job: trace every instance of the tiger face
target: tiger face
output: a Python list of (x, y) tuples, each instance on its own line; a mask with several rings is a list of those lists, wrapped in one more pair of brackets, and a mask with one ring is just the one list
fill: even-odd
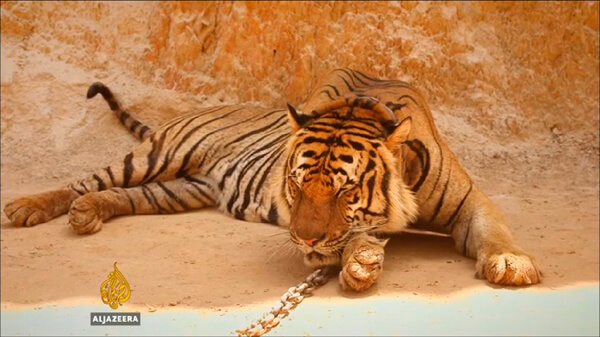
[(290, 212), (289, 230), (292, 241), (304, 255), (305, 264), (312, 267), (338, 264), (344, 248), (357, 234), (399, 231), (416, 216), (416, 205), (411, 194), (404, 186), (400, 177), (399, 152), (410, 131), (411, 121), (406, 120), (386, 128), (386, 123), (375, 116), (372, 110), (354, 107), (347, 107), (324, 113), (315, 118), (300, 117), (290, 106), (290, 119), (295, 133), (290, 140), (287, 160), (284, 173), (283, 193)]

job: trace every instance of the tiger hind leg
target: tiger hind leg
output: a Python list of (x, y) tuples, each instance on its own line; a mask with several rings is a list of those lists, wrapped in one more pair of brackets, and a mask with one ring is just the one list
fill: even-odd
[[(32, 226), (49, 221), (69, 211), (71, 205), (76, 199), (89, 193), (103, 191), (115, 187), (131, 187), (143, 184), (146, 180), (151, 181), (156, 177), (145, 178), (147, 171), (141, 170), (134, 170), (134, 167), (147, 167), (146, 153), (153, 147), (151, 142), (145, 141), (133, 152), (127, 155), (124, 160), (96, 171), (95, 173), (83, 179), (56, 190), (46, 192), (23, 197), (10, 202), (4, 207), (4, 212), (14, 226)], [(168, 172), (160, 176), (160, 180), (168, 180), (176, 178), (174, 173)]]
[(56, 190), (36, 194), (20, 198), (10, 202), (4, 207), (4, 212), (14, 226), (24, 226), (28, 227), (49, 221), (63, 214), (67, 213), (73, 201), (81, 196), (91, 192), (95, 192), (107, 189), (113, 187), (122, 186), (127, 183), (130, 185), (137, 185), (140, 179), (134, 175), (126, 181), (124, 174), (118, 174), (115, 172), (122, 172), (126, 171), (126, 166), (132, 166), (132, 164), (127, 164), (127, 159), (133, 155), (129, 154), (124, 162), (118, 163), (99, 170), (86, 178)]
[(131, 188), (112, 188), (102, 191), (85, 194), (73, 202), (69, 210), (69, 223), (78, 234), (90, 234), (99, 231), (105, 221), (115, 216), (124, 215), (147, 214), (160, 214), (180, 212), (214, 206), (216, 200), (213, 188), (210, 183), (198, 177), (190, 176), (164, 182), (154, 182)]

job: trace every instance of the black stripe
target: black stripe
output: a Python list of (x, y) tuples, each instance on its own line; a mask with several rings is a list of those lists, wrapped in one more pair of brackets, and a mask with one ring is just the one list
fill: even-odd
[[(303, 143), (301, 142), (297, 142), (294, 146), (294, 148), (289, 153), (287, 157), (287, 164), (285, 167), (286, 171), (287, 171), (291, 170), (294, 160), (297, 156), (298, 155), (297, 152), (299, 151), (300, 145), (301, 147)], [(285, 174), (289, 173), (288, 171), (287, 173)]]
[(121, 111), (119, 117), (120, 122), (124, 125), (125, 125), (126, 121), (130, 116), (126, 111)]
[[(365, 74), (357, 70), (354, 70), (355, 73), (357, 73), (364, 78), (371, 81), (376, 82), (387, 82), (388, 80), (379, 79), (368, 76)], [(371, 85), (373, 85), (372, 83)]]
[(216, 202), (215, 201), (212, 196), (208, 194), (202, 189), (198, 186), (196, 186), (196, 184), (200, 185), (205, 186), (210, 189), (209, 185), (205, 182), (203, 181), (190, 176), (183, 178), (191, 183), (189, 184), (196, 189), (201, 195), (207, 199), (212, 202)]
[(417, 139), (413, 139), (415, 140), (410, 140), (404, 143), (414, 152), (415, 152), (419, 160), (421, 167), (421, 174), (417, 182), (411, 189), (414, 193), (418, 192), (428, 175), (430, 167), (429, 153), (427, 149), (421, 141)]
[[(241, 214), (246, 211), (246, 209), (250, 203), (250, 193), (252, 190), (252, 184), (256, 178), (256, 174), (253, 174), (252, 177), (246, 186), (242, 187), (242, 180), (244, 176), (254, 165), (258, 161), (263, 158), (266, 154), (266, 153), (256, 157), (249, 161), (247, 165), (243, 168), (238, 177), (236, 184), (237, 187), (235, 191), (232, 195), (227, 204), (227, 210), (231, 211), (233, 209), (233, 205), (239, 196), (241, 190), (244, 190), (244, 198), (241, 205), (236, 209), (235, 214)], [(255, 191), (257, 193), (259, 192)]]
[(310, 158), (316, 155), (316, 152), (312, 150), (307, 150), (309, 151), (304, 151), (301, 156), (302, 157), (306, 158)]
[(141, 126), (141, 122), (136, 119), (135, 118), (129, 128), (129, 130), (133, 133), (134, 133), (136, 129), (140, 124)]
[[(217, 133), (223, 132), (223, 130), (229, 129), (242, 124), (249, 122), (248, 120), (244, 120), (218, 129), (213, 131), (206, 134), (193, 145), (186, 153), (178, 171), (176, 174), (176, 177), (182, 177), (188, 174), (186, 165), (187, 166), (190, 160), (194, 153), (201, 143), (205, 140), (210, 136)], [(217, 118), (213, 119), (198, 126), (193, 129), (194, 131), (200, 127), (204, 126), (214, 121), (225, 118), (231, 114), (243, 109), (239, 108)]]
[[(235, 202), (237, 199), (241, 190), (242, 190), (241, 185), (242, 180), (247, 172), (253, 167), (255, 163), (267, 155), (269, 153), (267, 152), (260, 154), (259, 153), (281, 143), (281, 138), (287, 138), (287, 135), (281, 135), (281, 136), (251, 153), (243, 158), (242, 159), (245, 163), (244, 167), (239, 172), (236, 184), (237, 187), (227, 203), (227, 210), (231, 213)], [(245, 192), (243, 203), (245, 205), (242, 209), (238, 208), (235, 213), (243, 212), (249, 203), (250, 199), (249, 193), (251, 188), (251, 184), (256, 176), (255, 174), (245, 188)], [(225, 179), (232, 174), (235, 168), (241, 162), (239, 161), (233, 167), (228, 170), (222, 179), (219, 186), (220, 186), (221, 190), (224, 186)], [(254, 157), (250, 160), (246, 161), (247, 157)]]
[(435, 140), (438, 146), (440, 153), (439, 151), (440, 159), (440, 163), (438, 167), (438, 174), (437, 174), (435, 182), (426, 200), (429, 200), (432, 196), (436, 189), (442, 174), (444, 166), (443, 167), (444, 161), (444, 157), (440, 144)]
[(161, 182), (157, 182), (157, 184), (167, 195), (181, 206), (185, 210), (189, 210), (190, 206), (183, 200), (178, 197), (174, 192), (169, 189)]
[(417, 92), (414, 87), (407, 83), (402, 81), (396, 80), (382, 80), (384, 81), (372, 84), (372, 87), (376, 88), (377, 90), (392, 89), (398, 90), (399, 89), (410, 90), (416, 93), (418, 93)]
[(378, 102), (373, 99), (374, 98), (368, 97), (358, 97), (354, 99), (357, 103), (353, 104), (356, 106), (358, 103), (358, 106), (364, 109), (371, 110), (375, 107)]
[(128, 187), (129, 183), (130, 180), (134, 170), (132, 161), (133, 157), (133, 153), (129, 153), (125, 158), (124, 160), (123, 181), (123, 187)]
[(218, 158), (208, 169), (205, 174), (206, 176), (210, 175), (210, 174), (214, 168), (218, 166), (222, 160), (224, 160), (229, 157), (226, 155)]
[(148, 153), (147, 158), (147, 166), (146, 171), (141, 181), (143, 183), (147, 182), (149, 177), (157, 163), (158, 157), (162, 149), (166, 136), (166, 132), (163, 132), (161, 136), (158, 141), (154, 141), (154, 136), (152, 140), (151, 139), (152, 145), (152, 150)]
[(471, 192), (472, 190), (473, 184), (471, 181), (467, 192), (453, 213), (446, 224), (445, 223), (444, 227), (452, 226), (452, 228), (453, 228), (455, 220), (457, 219), (455, 219), (461, 210), (463, 206), (465, 201)]
[(375, 168), (376, 164), (373, 160), (369, 158), (369, 160), (367, 166), (365, 170), (365, 173), (367, 173)]
[(131, 209), (131, 214), (136, 214), (136, 208), (133, 201), (132, 197), (131, 197), (126, 189), (121, 189), (125, 194), (127, 198), (129, 201)]
[[(158, 176), (164, 172), (168, 167), (169, 165), (173, 163), (172, 158), (173, 160), (175, 150), (176, 149), (172, 148), (168, 150), (166, 154), (162, 155), (163, 161), (162, 159), (162, 164), (159, 168), (152, 176), (147, 177), (142, 181), (145, 182), (152, 182), (156, 180)], [(157, 151), (156, 152), (156, 159), (158, 159), (161, 152)], [(148, 175), (152, 172), (149, 167), (146, 173)], [(162, 144), (159, 144), (160, 147), (162, 147)], [(155, 166), (153, 165), (152, 169)]]
[[(161, 153), (164, 142), (169, 131), (187, 119), (181, 117), (181, 119), (173, 121), (160, 131), (161, 134), (156, 147), (155, 144), (155, 137), (152, 138), (153, 145), (152, 150), (148, 154), (148, 167), (144, 176), (142, 179), (142, 183), (152, 181), (166, 169), (177, 149), (183, 144), (181, 140), (174, 149), (169, 150), (164, 158), (163, 163), (157, 172), (151, 177), (150, 176)], [(185, 124), (176, 134), (178, 135), (189, 123), (198, 118), (220, 109), (216, 109), (203, 112), (193, 118), (187, 120)]]
[(323, 90), (318, 94), (325, 93), (326, 93), (328, 97), (330, 100), (334, 100), (334, 99), (329, 91), (330, 90), (323, 89), (325, 90)]
[(408, 104), (396, 103), (389, 101), (391, 102), (387, 102), (385, 105), (393, 111), (399, 110), (405, 107)]
[(281, 142), (288, 138), (288, 134), (283, 134), (278, 137), (272, 141), (268, 143), (257, 149), (252, 149), (256, 144), (252, 144), (245, 148), (241, 153), (243, 153), (250, 148), (253, 150), (238, 158), (238, 160), (234, 164), (229, 167), (223, 176), (219, 184), (219, 189), (224, 189), (225, 180), (234, 173), (238, 165), (246, 161), (248, 157), (250, 157), (260, 152), (270, 148), (277, 144), (281, 144)]
[[(344, 126), (343, 125), (337, 118), (324, 118), (322, 117), (311, 124), (311, 126), (321, 126), (328, 127), (334, 129), (340, 129)], [(331, 122), (328, 120), (332, 120)], [(335, 130), (331, 130), (329, 131), (333, 131)]]
[[(342, 79), (345, 84), (350, 92), (354, 92), (354, 89), (348, 82), (344, 77), (338, 75), (338, 77)], [(358, 102), (358, 100), (355, 100), (354, 104), (356, 105)]]
[(364, 147), (361, 143), (352, 141), (353, 140), (348, 140), (349, 143), (355, 150), (360, 151), (364, 150)]
[[(196, 135), (198, 130), (213, 122), (224, 118), (236, 112), (242, 110), (241, 109), (235, 109), (229, 112), (224, 115), (211, 119), (200, 124), (194, 127), (184, 135), (180, 141), (178, 141), (177, 146), (171, 152), (171, 156), (167, 158), (170, 162), (175, 155), (178, 150), (185, 144), (188, 139)], [(202, 117), (215, 112), (222, 109), (220, 108), (211, 110), (205, 112), (200, 115), (196, 116), (185, 123), (175, 135), (174, 139), (191, 123), (200, 117)], [(184, 160), (185, 161), (178, 171), (176, 175), (177, 178), (187, 175), (185, 167), (190, 158), (194, 151), (188, 151)], [(205, 135), (201, 140), (201, 141), (194, 144), (193, 150), (195, 150), (203, 140), (204, 140), (210, 135)], [(213, 132), (209, 134), (214, 134), (214, 130)]]
[[(226, 156), (222, 156), (224, 157), (221, 157), (215, 162), (211, 166), (206, 172), (206, 175), (209, 175), (212, 171), (220, 162), (226, 158)], [(274, 134), (280, 133), (278, 129), (279, 127), (265, 134), (262, 138), (265, 139)], [(246, 153), (248, 150), (253, 148), (257, 144), (250, 144), (243, 149), (243, 150), (237, 152), (240, 153)], [(284, 140), (289, 137), (289, 133), (285, 133), (277, 138), (279, 141)], [(299, 147), (300, 143), (296, 144), (296, 149)], [(249, 155), (247, 154), (243, 156), (240, 157), (246, 157)], [(241, 162), (241, 158), (238, 162), (238, 163)]]
[(271, 203), (268, 214), (268, 219), (267, 219), (269, 223), (276, 224), (278, 223), (278, 214), (276, 206), (274, 203)]
[(140, 186), (142, 190), (142, 192), (146, 200), (151, 206), (155, 206), (155, 204), (151, 198), (147, 191), (148, 188), (146, 186), (142, 185), (143, 186)]
[(373, 196), (375, 184), (375, 180), (376, 174), (372, 174), (374, 175), (367, 181), (368, 195), (367, 209), (371, 207)]
[(365, 134), (353, 132), (351, 132), (348, 131), (343, 134), (345, 135), (356, 136), (362, 138), (368, 139), (371, 140), (377, 139), (380, 137), (375, 136), (372, 134)]
[(378, 120), (373, 118), (367, 117), (354, 117), (350, 120), (356, 121), (362, 124), (364, 124), (371, 127), (376, 130), (381, 130), (381, 122)]
[[(222, 106), (224, 107), (219, 107), (214, 109), (210, 109), (202, 112), (188, 119), (187, 122), (182, 125), (177, 132), (171, 139), (176, 139), (185, 129), (189, 125), (193, 122), (200, 118), (214, 113), (225, 108), (227, 106)], [(190, 137), (195, 135), (196, 130), (201, 127), (207, 124), (205, 123), (200, 125), (193, 128), (189, 131), (186, 134), (182, 139), (182, 140), (178, 142), (177, 147), (178, 148)]]
[[(277, 124), (281, 124), (282, 120), (287, 118), (287, 115), (283, 115), (277, 119), (273, 122), (263, 127), (254, 130), (244, 134), (238, 137), (225, 145), (225, 147), (227, 147), (242, 140), (246, 139), (253, 135), (261, 133), (272, 128)], [(274, 111), (280, 112), (283, 110), (276, 110)], [(265, 118), (271, 114), (266, 114)]]
[(372, 129), (370, 129), (356, 125), (350, 124), (348, 124), (344, 126), (343, 130), (349, 131), (352, 130), (356, 130), (366, 132), (374, 136), (375, 136), (375, 132), (377, 131), (381, 134), (381, 130), (376, 128)]
[[(241, 214), (246, 210), (242, 210), (238, 207), (234, 213), (233, 210), (233, 206), (235, 202), (239, 196), (241, 188), (241, 182), (246, 172), (259, 160), (267, 154), (262, 154), (248, 161), (245, 166), (241, 169), (236, 182), (236, 188), (232, 194), (227, 204), (227, 208), (228, 212), (233, 213), (239, 219), (244, 219)], [(251, 186), (247, 185), (244, 190), (248, 193)], [(248, 201), (249, 204), (249, 198), (242, 201), (244, 202)]]
[(433, 223), (439, 212), (440, 211), (444, 201), (445, 195), (447, 191), (448, 185), (451, 179), (451, 169), (452, 167), (450, 166), (448, 174), (448, 177), (444, 185), (444, 189), (443, 190), (440, 198), (439, 199), (433, 214), (430, 220)]
[(340, 96), (340, 94), (338, 90), (335, 86), (327, 84), (328, 85), (324, 85), (325, 87), (329, 87), (333, 89), (336, 95), (336, 96)]
[(143, 125), (139, 133), (139, 138), (143, 140), (146, 133), (147, 132), (151, 131), (151, 130), (148, 126), (144, 125)]
[[(244, 199), (241, 207), (244, 211), (248, 207), (251, 197), (250, 193), (254, 191), (254, 198), (255, 202), (262, 193), (261, 189), (267, 174), (270, 173), (272, 167), (275, 163), (281, 154), (282, 150), (280, 144), (279, 149), (270, 152), (272, 153), (267, 158), (255, 171), (252, 177), (248, 183), (245, 188)], [(252, 186), (259, 173), (263, 170), (264, 167), (265, 169), (256, 187), (253, 190)], [(262, 158), (266, 153), (259, 157)], [(244, 170), (241, 174), (245, 174)], [(275, 160), (272, 159), (275, 158)]]
[(213, 146), (212, 144), (204, 151), (202, 159), (199, 162), (197, 166), (197, 169), (199, 169), (202, 167), (204, 167), (204, 162), (205, 162), (207, 158), (212, 157), (212, 155), (211, 151), (213, 151)]
[(386, 215), (382, 213), (377, 213), (369, 210), (369, 209), (360, 207), (362, 208), (358, 208), (357, 211), (359, 211), (363, 213), (365, 215), (369, 215), (373, 217), (382, 217)]
[[(187, 139), (193, 135), (198, 127), (196, 127), (190, 131), (178, 142), (176, 147), (169, 150), (163, 159), (163, 163), (157, 172), (153, 176), (149, 177), (149, 176), (154, 168), (155, 163), (150, 162), (152, 156), (156, 162), (157, 160), (168, 132), (173, 128), (186, 120), (186, 123), (178, 129), (180, 130), (175, 134), (178, 135), (183, 131), (185, 127), (198, 118), (214, 113), (225, 107), (219, 107), (219, 108), (207, 110), (187, 120), (184, 118), (175, 121), (163, 130), (161, 132), (161, 136), (158, 147), (155, 152), (148, 153), (149, 169), (147, 170), (142, 182), (152, 181), (166, 170), (179, 148), (184, 144)], [(240, 110), (238, 109), (226, 114), (228, 115), (231, 113)], [(200, 126), (206, 125), (209, 121)], [(153, 150), (155, 149), (153, 145)]]
[(111, 186), (113, 187), (117, 185), (115, 185), (114, 176), (112, 170), (110, 166), (109, 166), (105, 168), (105, 170), (107, 173), (111, 182)]
[[(170, 209), (170, 210), (165, 209), (167, 208), (160, 208), (167, 213), (176, 213), (177, 211), (173, 205), (173, 204), (170, 203), (169, 200), (165, 194), (162, 199), (162, 201), (164, 201)], [(157, 200), (157, 206), (158, 204), (158, 198)], [(160, 189), (160, 186), (159, 187)], [(153, 195), (154, 197), (154, 194)]]
[(319, 128), (311, 125), (306, 127), (306, 130), (317, 133), (318, 132), (330, 133), (334, 130), (325, 129), (321, 128)]
[(302, 138), (302, 143), (306, 144), (319, 143), (323, 144), (330, 145), (332, 144), (334, 139), (333, 137), (329, 137), (325, 139), (319, 138), (313, 136), (309, 136), (303, 139)]
[(343, 175), (348, 176), (347, 172), (344, 169), (340, 168), (332, 168), (332, 172), (335, 174), (338, 174), (339, 173)]
[[(191, 197), (192, 198), (198, 202), (204, 205), (208, 205), (207, 204), (206, 200), (202, 199), (201, 196), (198, 196), (195, 194), (190, 190), (186, 188), (185, 189), (185, 190)], [(198, 187), (193, 185), (192, 185), (197, 191), (198, 189)]]
[(397, 100), (399, 101), (405, 98), (407, 98), (409, 99), (417, 105), (421, 110), (425, 110), (424, 106), (419, 102), (412, 96), (407, 94), (400, 96)]
[(97, 175), (95, 174), (93, 174), (93, 178), (97, 181), (98, 185), (98, 191), (101, 191), (106, 189), (106, 186), (102, 179)]
[(366, 86), (370, 86), (370, 84), (366, 82), (362, 79), (360, 77), (356, 76), (356, 71), (351, 69), (347, 69), (351, 72), (352, 72), (352, 77), (356, 79), (364, 85)]
[(71, 189), (80, 195), (80, 196), (85, 194), (85, 192), (82, 192), (76, 189), (75, 186), (71, 186)]
[(352, 82), (353, 86), (355, 87), (359, 87), (359, 85), (357, 85), (354, 79), (356, 78), (350, 74), (350, 72), (346, 69), (337, 69), (345, 73)]
[[(142, 188), (146, 197), (146, 199), (151, 200), (151, 205), (154, 205), (160, 214), (169, 213), (166, 209), (161, 206), (158, 201), (152, 190), (145, 185), (141, 185)], [(146, 192), (147, 193), (149, 194), (147, 196)]]
[[(272, 156), (267, 161), (271, 160), (271, 163), (266, 168), (263, 172), (263, 173), (255, 189), (257, 191), (261, 191), (264, 184), (268, 175), (272, 172), (272, 168), (274, 164), (278, 163), (280, 159), (283, 152), (283, 148), (280, 147), (280, 149), (276, 150)], [(256, 202), (259, 194), (260, 193), (256, 193), (255, 196), (255, 200)]]

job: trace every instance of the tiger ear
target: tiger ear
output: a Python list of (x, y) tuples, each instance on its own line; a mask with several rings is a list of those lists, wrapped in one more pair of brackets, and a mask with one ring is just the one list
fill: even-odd
[(412, 128), (412, 119), (410, 116), (405, 118), (397, 125), (393, 131), (387, 138), (385, 142), (385, 146), (389, 149), (395, 152), (400, 149), (400, 145), (407, 140), (409, 135)]
[(293, 132), (295, 132), (302, 128), (306, 126), (311, 119), (311, 117), (303, 114), (301, 113), (299, 114), (295, 108), (287, 102), (288, 114), (288, 116)]

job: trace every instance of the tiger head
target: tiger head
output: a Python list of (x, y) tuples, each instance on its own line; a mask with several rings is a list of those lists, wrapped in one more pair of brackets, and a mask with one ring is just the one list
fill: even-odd
[(387, 233), (401, 230), (416, 218), (417, 208), (413, 195), (403, 182), (401, 176), (402, 143), (407, 139), (412, 123), (410, 117), (399, 123), (390, 109), (373, 99), (360, 97), (332, 101), (307, 115), (299, 113), (288, 104), (288, 114), (293, 132), (288, 144), (288, 154), (283, 170), (279, 204), (289, 211), (289, 229), (292, 241), (304, 255), (305, 264), (312, 267), (339, 264), (344, 246), (359, 233)]

